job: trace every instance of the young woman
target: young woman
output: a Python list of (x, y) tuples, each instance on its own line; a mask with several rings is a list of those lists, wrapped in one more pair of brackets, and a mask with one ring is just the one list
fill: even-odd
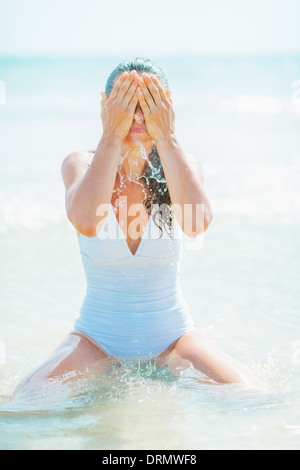
[[(192, 366), (218, 383), (237, 383), (260, 388), (260, 383), (247, 368), (215, 347), (195, 326), (187, 303), (182, 294), (178, 276), (180, 268), (183, 237), (173, 236), (176, 231), (192, 239), (206, 231), (212, 219), (212, 212), (204, 188), (203, 171), (198, 159), (185, 153), (176, 136), (174, 111), (167, 79), (160, 68), (148, 60), (137, 58), (120, 64), (112, 73), (102, 94), (102, 115), (103, 132), (96, 151), (81, 151), (70, 154), (62, 163), (62, 175), (66, 190), (66, 214), (77, 232), (81, 255), (87, 278), (88, 290), (74, 329), (50, 359), (18, 386), (14, 395), (35, 389), (50, 379), (73, 381), (83, 376), (106, 373), (113, 366), (128, 360), (155, 361), (158, 367), (167, 365), (175, 375), (184, 368)], [(151, 237), (145, 235), (151, 228)]]

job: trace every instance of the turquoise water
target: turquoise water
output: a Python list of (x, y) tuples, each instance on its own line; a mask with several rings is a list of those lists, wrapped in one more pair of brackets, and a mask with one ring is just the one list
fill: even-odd
[[(299, 283), (300, 261), (299, 239), (300, 219), (300, 112), (297, 82), (300, 78), (300, 57), (188, 57), (181, 59), (162, 58), (158, 61), (169, 77), (177, 119), (177, 133), (185, 149), (199, 157), (204, 167), (206, 187), (215, 215), (201, 249), (185, 249), (181, 277), (183, 290), (199, 327), (224, 350), (241, 360), (270, 385), (273, 394), (252, 393), (235, 386), (216, 385), (190, 369), (178, 379), (147, 367), (129, 366), (97, 380), (69, 399), (67, 389), (44, 390), (44, 394), (12, 404), (0, 400), (0, 449), (299, 449), (300, 420), (299, 405), (300, 325), (299, 318), (300, 302)], [(64, 190), (60, 175), (60, 166), (64, 157), (73, 150), (94, 149), (101, 135), (100, 106), (100, 90), (104, 89), (106, 77), (122, 57), (79, 60), (0, 59), (0, 77), (6, 88), (5, 104), (0, 104), (0, 251), (2, 268), (0, 274), (0, 396), (9, 395), (22, 377), (46, 359), (72, 328), (85, 292), (85, 278), (80, 262), (76, 236), (64, 213)]]

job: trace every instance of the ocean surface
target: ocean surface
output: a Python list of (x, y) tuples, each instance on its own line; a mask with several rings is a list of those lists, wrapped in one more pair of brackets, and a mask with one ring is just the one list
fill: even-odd
[[(0, 399), (0, 449), (160, 449), (300, 449), (300, 110), (300, 57), (289, 56), (255, 57), (187, 57), (178, 58), (166, 57), (153, 58), (165, 71), (169, 79), (176, 115), (177, 135), (186, 151), (197, 156), (203, 164), (206, 188), (215, 217), (199, 246), (185, 245), (181, 274), (183, 291), (199, 328), (221, 348), (247, 365), (270, 386), (271, 393), (254, 392), (232, 385), (217, 385), (190, 368), (177, 378), (149, 367), (133, 364), (99, 379), (75, 397), (69, 398), (66, 390), (45, 390), (44, 394), (22, 402), (6, 403), (4, 398)], [(71, 151), (94, 149), (101, 137), (100, 96), (110, 71), (125, 57), (99, 58), (78, 59), (0, 59), (0, 396), (7, 397), (24, 376), (46, 359), (72, 329), (85, 294), (86, 284), (80, 260), (76, 234), (65, 215), (63, 186), (60, 173), (61, 162)]]

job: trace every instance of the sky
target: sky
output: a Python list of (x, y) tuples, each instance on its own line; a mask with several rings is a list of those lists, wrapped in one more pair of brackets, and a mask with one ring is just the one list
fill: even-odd
[(300, 53), (300, 0), (150, 0), (142, 2), (130, 0), (71, 0), (0, 0), (0, 55), (81, 55), (113, 54), (142, 55), (146, 53), (165, 54), (187, 54), (202, 53), (206, 54), (251, 53)]

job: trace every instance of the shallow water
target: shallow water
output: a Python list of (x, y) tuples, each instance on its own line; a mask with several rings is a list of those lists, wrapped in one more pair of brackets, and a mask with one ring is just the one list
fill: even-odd
[[(69, 390), (65, 387), (47, 386), (35, 396), (25, 398), (13, 404), (3, 404), (0, 409), (1, 423), (1, 431), (5, 432), (5, 448), (16, 448), (16, 434), (22, 441), (22, 448), (31, 449), (52, 447), (62, 449), (177, 449), (250, 448), (254, 446), (263, 447), (259, 442), (259, 436), (268, 429), (270, 442), (276, 438), (276, 428), (280, 423), (282, 432), (295, 429), (292, 424), (281, 424), (282, 409), (293, 396), (285, 393), (269, 394), (247, 390), (240, 386), (216, 385), (207, 380), (201, 380), (200, 375), (193, 370), (188, 370), (179, 378), (170, 377), (168, 373), (151, 371), (146, 366), (143, 370), (133, 365), (112, 372), (105, 377), (86, 385), (86, 390), (68, 399)], [(223, 435), (221, 441), (219, 436), (213, 436), (215, 427)], [(268, 421), (264, 422), (264, 415), (268, 415)], [(228, 428), (228, 421), (234, 424)], [(43, 399), (43, 394), (48, 397)]]
[[(1, 435), (6, 437), (0, 447), (16, 449), (16, 435), (25, 449), (108, 449), (113, 450), (138, 449), (248, 449), (279, 448), (292, 449), (296, 445), (299, 428), (296, 419), (287, 419), (286, 413), (299, 404), (299, 399), (291, 392), (283, 391), (271, 394), (247, 390), (241, 386), (225, 385), (216, 385), (201, 379), (194, 370), (188, 370), (179, 378), (169, 377), (167, 373), (158, 374), (154, 371), (127, 366), (87, 385), (85, 392), (81, 392), (71, 398), (67, 398), (68, 390), (61, 386), (57, 388), (49, 386), (30, 399), (24, 399), (13, 404), (3, 404), (0, 409), (1, 423)], [(43, 399), (43, 393), (48, 397)]]
[[(300, 270), (299, 232), (300, 226), (300, 170), (299, 113), (293, 98), (292, 84), (300, 77), (300, 58), (236, 58), (187, 59), (183, 61), (161, 60), (173, 89), (179, 137), (186, 149), (201, 159), (214, 216), (201, 248), (185, 247), (181, 275), (183, 290), (198, 326), (225, 351), (242, 361), (270, 386), (272, 393), (255, 392), (231, 385), (216, 385), (193, 370), (185, 371), (179, 379), (167, 373), (135, 365), (124, 367), (96, 380), (70, 398), (68, 389), (51, 384), (42, 394), (10, 403), (0, 400), (0, 449), (299, 449), (300, 417), (299, 408), (300, 374), (299, 274)], [(60, 175), (60, 164), (65, 155), (74, 150), (95, 148), (99, 134), (99, 105), (97, 97), (114, 62), (104, 59), (100, 61), (22, 61), (0, 62), (0, 79), (6, 82), (6, 105), (0, 105), (1, 140), (0, 209), (0, 249), (2, 268), (0, 275), (0, 396), (9, 395), (22, 377), (44, 361), (71, 330), (85, 293), (85, 278), (80, 262), (76, 236), (64, 214), (64, 193)]]

